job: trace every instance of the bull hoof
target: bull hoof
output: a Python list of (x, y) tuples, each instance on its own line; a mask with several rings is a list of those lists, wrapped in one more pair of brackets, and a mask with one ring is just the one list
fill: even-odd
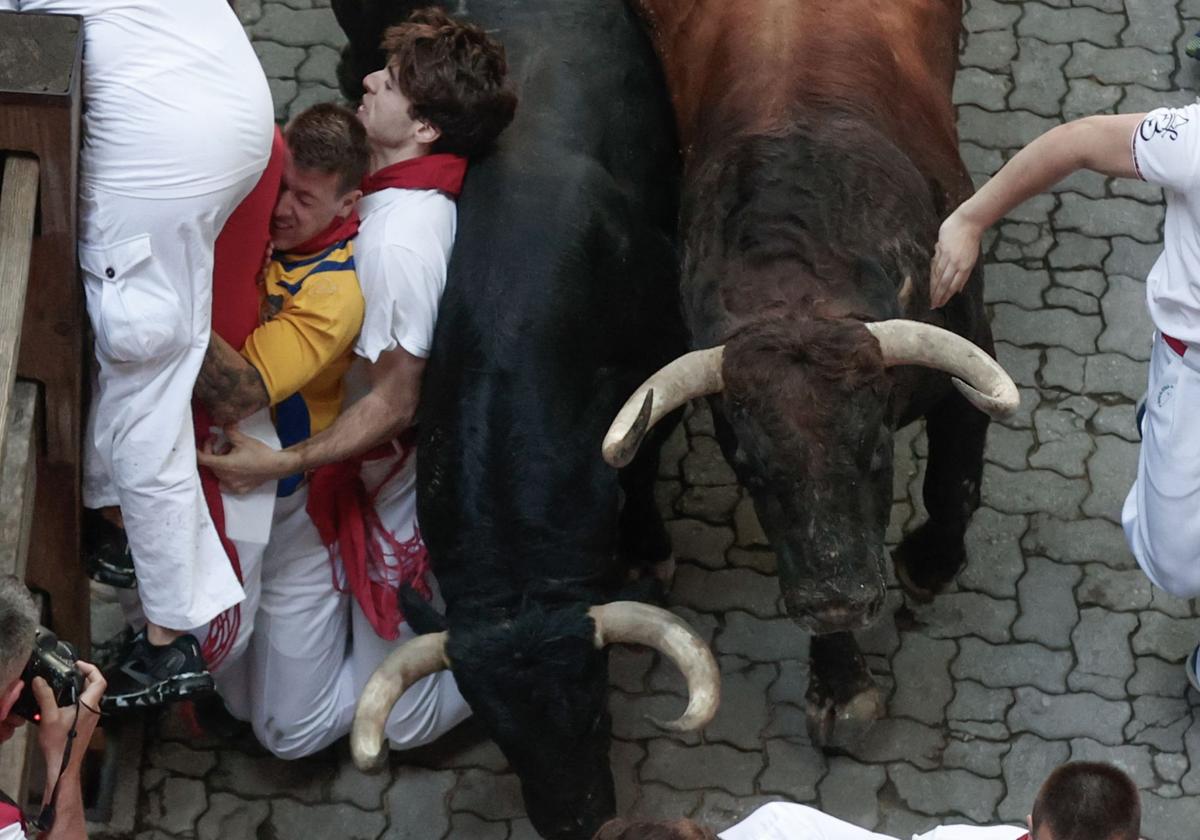
[(893, 553), (893, 563), (897, 580), (905, 592), (917, 602), (926, 603), (932, 600), (934, 596), (952, 582), (965, 563), (965, 550), (961, 537), (948, 537), (946, 530), (934, 527), (927, 521), (906, 537)]
[(816, 698), (810, 695), (806, 700), (806, 714), (809, 737), (813, 744), (824, 750), (843, 750), (848, 749), (861, 741), (874, 723), (886, 714), (886, 708), (882, 694), (876, 686), (872, 685), (840, 704), (834, 701), (832, 697)]

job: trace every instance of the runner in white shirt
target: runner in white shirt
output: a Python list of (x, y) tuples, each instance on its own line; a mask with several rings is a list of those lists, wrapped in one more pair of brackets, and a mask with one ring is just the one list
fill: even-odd
[(227, 0), (0, 0), (0, 9), (81, 15), (84, 34), (84, 100), (80, 182), (80, 259), (99, 366), (99, 382), (89, 420), (87, 452), (98, 456), (100, 464), (84, 465), (89, 474), (111, 477), (118, 498), (83, 498), (90, 508), (119, 501), (149, 626), (125, 652), (120, 670), (114, 671), (107, 700), (122, 706), (156, 702), (212, 687), (195, 639), (182, 631), (203, 625), (244, 597), (206, 508), (197, 471), (190, 405), (193, 387), (209, 340), (214, 240), (229, 214), (255, 184), (268, 160), (273, 133), (273, 109), (265, 75)]
[[(214, 470), (228, 489), (248, 490), (267, 480), (362, 457), (361, 479), (388, 536), (382, 548), (383, 562), (367, 569), (367, 584), (354, 591), (347, 612), (328, 607), (344, 596), (333, 583), (325, 544), (312, 521), (297, 519), (295, 530), (271, 535), (294, 542), (289, 554), (308, 558), (276, 572), (264, 567), (262, 612), (255, 633), (273, 638), (278, 654), (257, 668), (265, 675), (255, 701), (267, 717), (254, 728), (266, 747), (282, 757), (297, 757), (313, 752), (347, 733), (363, 686), (388, 653), (414, 634), (396, 611), (396, 590), (401, 583), (432, 589), (428, 576), (411, 577), (424, 558), (415, 514), (415, 457), (402, 434), (411, 426), (420, 394), (421, 377), (430, 348), (456, 225), (454, 201), (466, 167), (465, 158), (489, 145), (511, 119), (516, 100), (506, 86), (503, 49), (479, 28), (452, 20), (439, 10), (427, 10), (387, 32), (388, 67), (368, 76), (360, 114), (373, 154), (359, 209), (362, 221), (355, 252), (356, 270), (366, 303), (365, 322), (354, 351), (361, 359), (347, 376), (347, 407), (331, 427), (293, 447), (277, 452), (230, 429), (233, 452), (219, 456), (201, 453), (201, 462)], [(447, 670), (418, 681), (393, 708), (385, 730), (393, 748), (407, 748), (431, 741), (470, 714)], [(454, 77), (463, 89), (446, 94), (441, 67), (429, 63), (431, 54), (460, 66)], [(309, 514), (318, 518), (326, 508), (317, 497), (315, 479), (310, 489)], [(343, 584), (347, 557), (341, 555), (338, 583)], [(295, 593), (313, 606), (297, 610)], [(449, 48), (430, 43), (445, 39)]]
[[(897, 840), (889, 835), (878, 834), (830, 816), (809, 806), (779, 802), (766, 805), (758, 809), (748, 818), (718, 835), (723, 840)], [(1017, 840), (1028, 837), (1028, 831), (1025, 827), (1006, 826), (984, 827), (965, 825), (948, 825), (939, 827), (927, 833), (913, 836), (913, 840)]]
[[(1017, 205), (1079, 169), (1089, 169), (1105, 175), (1141, 179), (1164, 188), (1167, 206), (1164, 230), (1164, 249), (1147, 277), (1147, 305), (1156, 331), (1153, 342), (1137, 475), (1121, 512), (1126, 538), (1141, 568), (1154, 584), (1181, 598), (1200, 596), (1200, 459), (1200, 438), (1190, 421), (1200, 410), (1200, 104), (1142, 114), (1093, 116), (1062, 125), (1035, 139), (943, 223), (932, 270), (931, 295), (934, 307), (944, 304), (963, 287), (977, 260), (982, 233)], [(1199, 647), (1188, 657), (1185, 670), (1192, 685), (1200, 692)]]

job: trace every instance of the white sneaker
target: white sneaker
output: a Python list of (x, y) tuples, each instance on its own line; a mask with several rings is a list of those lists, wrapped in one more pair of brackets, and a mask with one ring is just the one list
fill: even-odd
[(1200, 645), (1198, 645), (1189, 655), (1185, 661), (1185, 669), (1188, 680), (1195, 691), (1200, 692)]

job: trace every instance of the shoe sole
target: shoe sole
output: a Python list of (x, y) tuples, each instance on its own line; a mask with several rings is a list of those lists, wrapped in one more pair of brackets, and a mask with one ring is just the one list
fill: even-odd
[(193, 673), (178, 675), (148, 687), (142, 691), (118, 696), (105, 696), (102, 705), (102, 711), (115, 712), (159, 706), (198, 695), (215, 692), (215, 685), (210, 673)]

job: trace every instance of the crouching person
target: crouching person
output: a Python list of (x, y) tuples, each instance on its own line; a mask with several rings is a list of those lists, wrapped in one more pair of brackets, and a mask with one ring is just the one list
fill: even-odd
[[(84, 840), (86, 833), (81, 784), (81, 767), (88, 744), (98, 722), (98, 707), (106, 687), (103, 677), (93, 665), (83, 662), (74, 663), (83, 678), (82, 689), (75, 704), (59, 708), (53, 692), (42, 677), (36, 677), (30, 686), (25, 685), (22, 675), (33, 650), (38, 621), (36, 609), (29, 592), (18, 579), (0, 575), (0, 742), (8, 740), (26, 720), (13, 711), (26, 689), (32, 690), (40, 720), (37, 737), (47, 772), (43, 810), (30, 827), (41, 830), (42, 840)], [(22, 840), (27, 836), (25, 821), (20, 809), (7, 794), (0, 792), (0, 840)]]
[[(414, 635), (397, 608), (397, 591), (406, 584), (429, 595), (431, 582), (416, 520), (413, 424), (455, 233), (457, 198), (471, 157), (487, 149), (512, 119), (517, 101), (509, 87), (503, 47), (480, 29), (433, 9), (415, 12), (409, 21), (386, 32), (387, 66), (364, 79), (366, 93), (358, 113), (372, 150), (355, 257), (367, 312), (354, 352), (360, 359), (349, 378), (352, 402), (332, 426), (276, 451), (234, 432), (234, 450), (219, 457), (202, 452), (201, 459), (231, 489), (249, 490), (264, 481), (315, 469), (309, 508), (320, 532), (303, 528), (315, 559), (318, 539), (337, 548), (336, 582), (313, 566), (305, 603), (278, 595), (281, 610), (291, 610), (288, 623), (270, 617), (276, 656), (259, 699), (269, 715), (260, 737), (275, 754), (297, 757), (321, 748), (349, 732), (357, 699), (372, 673), (392, 650)], [(392, 709), (384, 729), (392, 748), (403, 749), (430, 742), (470, 714), (449, 670), (418, 680)], [(347, 609), (332, 618), (341, 587), (353, 594)], [(264, 604), (256, 637), (265, 628), (267, 593), (264, 571)]]

